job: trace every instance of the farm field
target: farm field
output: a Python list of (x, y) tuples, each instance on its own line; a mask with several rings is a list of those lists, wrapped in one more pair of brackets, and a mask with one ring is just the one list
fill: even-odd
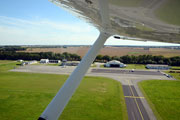
[(180, 10), (179, 4), (180, 6), (180, 1), (178, 0), (169, 0), (157, 10), (155, 11), (155, 15), (160, 19), (170, 24), (179, 25), (180, 25), (180, 16), (179, 12)]
[[(132, 55), (136, 55), (135, 56), (147, 54), (148, 55), (164, 55), (162, 56), (167, 57), (180, 56), (180, 50), (171, 49), (161, 48), (151, 48), (148, 50), (143, 49), (145, 48), (137, 48), (121, 47), (105, 47), (100, 50), (99, 54), (103, 55), (116, 56)], [(20, 51), (23, 52), (48, 52), (61, 53), (66, 52), (70, 53), (74, 53), (81, 56), (81, 57), (85, 55), (89, 49), (89, 47), (85, 46), (81, 46), (79, 47), (75, 47), (59, 48), (29, 48), (25, 51)]]
[(163, 81), (159, 80), (143, 81), (139, 83), (139, 85), (145, 96), (147, 100), (155, 114), (158, 119), (169, 120), (179, 120), (180, 116), (180, 80), (179, 74), (174, 74), (177, 79), (178, 77), (178, 81)]
[[(64, 83), (68, 76), (64, 75), (46, 74), (25, 73), (9, 72), (8, 70), (16, 67), (17, 62), (9, 61), (0, 61), (0, 104), (0, 120), (28, 120), (37, 119), (51, 100), (59, 89)], [(122, 87), (120, 83), (114, 80), (108, 78), (96, 77), (85, 77), (81, 83), (81, 84), (72, 98), (65, 109), (60, 119), (63, 120), (82, 120), (87, 119), (85, 120), (111, 119), (116, 120), (127, 119), (127, 115), (125, 103), (122, 90)]]

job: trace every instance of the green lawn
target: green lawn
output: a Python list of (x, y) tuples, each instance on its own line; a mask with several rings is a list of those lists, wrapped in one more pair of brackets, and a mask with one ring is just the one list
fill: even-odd
[(160, 19), (168, 23), (176, 25), (180, 25), (180, 15), (179, 13), (180, 9), (179, 5), (180, 7), (180, 0), (168, 0), (164, 5), (155, 11), (155, 15)]
[(51, 66), (60, 66), (62, 64), (60, 63), (51, 63), (43, 64), (38, 61), (38, 63), (34, 64), (31, 65), (38, 65)]
[(170, 68), (172, 69), (170, 70), (180, 70), (180, 66), (174, 66)]
[(180, 80), (180, 73), (170, 73), (172, 76), (178, 80)]
[(0, 60), (0, 64), (6, 64), (11, 63), (16, 61), (6, 60)]
[(180, 116), (180, 82), (178, 81), (171, 81), (163, 80), (165, 81), (159, 80), (152, 80), (150, 81), (143, 81), (139, 83), (139, 85), (150, 105), (158, 119), (169, 120), (179, 120)]
[[(0, 120), (32, 120), (37, 119), (46, 107), (56, 93), (66, 80), (68, 76), (64, 75), (44, 74), (26, 73), (8, 72), (7, 70), (14, 68), (18, 62), (13, 62), (7, 63), (0, 61)], [(127, 115), (125, 102), (123, 96), (122, 87), (120, 83), (114, 80), (108, 78), (96, 77), (85, 77), (65, 109), (60, 119), (63, 120), (116, 120), (127, 119)]]
[(8, 72), (8, 70), (12, 69), (18, 66), (16, 65), (20, 63), (13, 61), (8, 61), (4, 60), (6, 61), (0, 60), (0, 72)]
[(146, 65), (140, 64), (126, 64), (127, 66), (123, 69), (146, 69), (145, 66)]
[(169, 70), (164, 72), (171, 75), (177, 80), (180, 80), (180, 67), (178, 66), (174, 66)]
[(62, 64), (60, 63), (56, 63), (54, 64), (45, 64), (43, 65), (52, 66), (60, 66)]
[(121, 85), (117, 82), (113, 80), (104, 78), (104, 79), (96, 77), (97, 78), (87, 77), (82, 81), (82, 82), (79, 88), (76, 93), (71, 100), (69, 104), (66, 108), (61, 117), (62, 120), (75, 120), (73, 119), (82, 120), (117, 120), (124, 119), (122, 118), (127, 119), (126, 112), (126, 106), (124, 101), (122, 89)]
[[(48, 63), (50, 64), (44, 64), (39, 63), (35, 64), (31, 64), (34, 65), (38, 65), (51, 66), (59, 66), (63, 63), (50, 63), (52, 64)], [(96, 67), (96, 65), (94, 64), (92, 64), (91, 67)]]

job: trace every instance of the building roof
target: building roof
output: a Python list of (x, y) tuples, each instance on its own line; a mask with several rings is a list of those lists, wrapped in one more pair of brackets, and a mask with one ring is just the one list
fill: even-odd
[(148, 64), (145, 66), (155, 66), (153, 67), (157, 66), (155, 67), (159, 66), (164, 67), (168, 67), (168, 65), (158, 64)]
[(122, 62), (115, 60), (113, 60), (106, 63), (111, 64), (122, 64), (124, 63), (120, 63)]

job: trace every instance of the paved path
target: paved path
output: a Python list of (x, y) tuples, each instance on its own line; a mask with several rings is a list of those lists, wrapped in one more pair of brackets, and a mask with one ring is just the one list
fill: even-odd
[[(120, 82), (122, 83), (123, 89), (124, 94), (127, 107), (128, 114), (129, 120), (156, 120), (156, 118), (153, 113), (147, 102), (139, 88), (137, 84), (139, 82), (143, 80), (159, 79), (160, 80), (175, 80), (172, 78), (168, 78), (160, 72), (153, 70), (136, 70), (133, 72), (130, 71), (132, 70), (127, 70), (116, 68), (111, 69), (111, 68), (106, 69), (102, 68), (90, 68), (87, 73), (86, 75), (91, 76), (99, 76), (111, 78)], [(33, 65), (29, 65), (27, 66), (23, 66), (12, 70), (10, 71), (21, 72), (29, 72), (40, 73), (67, 74), (71, 74), (71, 72), (76, 68), (74, 67), (69, 67), (63, 68), (59, 66), (53, 66)]]

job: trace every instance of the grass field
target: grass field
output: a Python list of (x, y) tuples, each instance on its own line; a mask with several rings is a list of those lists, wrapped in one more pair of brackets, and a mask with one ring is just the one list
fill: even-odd
[(180, 0), (168, 0), (166, 4), (165, 4), (155, 12), (155, 15), (160, 19), (168, 23), (176, 25), (180, 25), (180, 15), (179, 13), (180, 9), (179, 5), (180, 7)]
[[(176, 80), (180, 80), (180, 73), (172, 73), (168, 71), (165, 72), (173, 76)], [(177, 67), (176, 66), (176, 68), (177, 68)], [(178, 66), (178, 68), (179, 68), (179, 67)], [(176, 70), (176, 72), (177, 72), (177, 71)]]
[[(0, 120), (31, 120), (37, 119), (42, 112), (65, 81), (68, 76), (63, 75), (43, 74), (24, 73), (10, 72), (6, 71), (15, 67), (16, 67), (17, 62), (7, 61), (0, 61)], [(123, 96), (122, 87), (120, 83), (111, 79), (107, 78), (97, 77), (85, 77), (81, 83), (81, 84), (75, 93), (62, 114), (60, 119), (63, 120), (105, 120), (109, 119), (116, 120), (127, 119), (127, 115), (125, 103)]]
[(62, 64), (60, 63), (52, 63), (42, 64), (38, 62), (39, 63), (33, 64), (31, 65), (38, 65), (51, 66), (60, 66)]
[(173, 70), (180, 70), (180, 66), (174, 66), (170, 69)]
[(0, 72), (8, 72), (8, 70), (13, 69), (13, 68), (18, 66), (15, 64), (18, 64), (18, 62), (6, 60), (0, 60)]
[(145, 66), (146, 65), (138, 64), (126, 64), (128, 65), (124, 68), (122, 69), (146, 69)]
[(154, 112), (158, 119), (169, 120), (179, 120), (180, 116), (180, 81), (168, 81), (156, 80), (153, 80), (149, 81), (143, 81), (139, 83), (139, 85), (145, 96), (147, 100)]
[(178, 80), (180, 80), (180, 73), (168, 73), (170, 74), (175, 78)]

